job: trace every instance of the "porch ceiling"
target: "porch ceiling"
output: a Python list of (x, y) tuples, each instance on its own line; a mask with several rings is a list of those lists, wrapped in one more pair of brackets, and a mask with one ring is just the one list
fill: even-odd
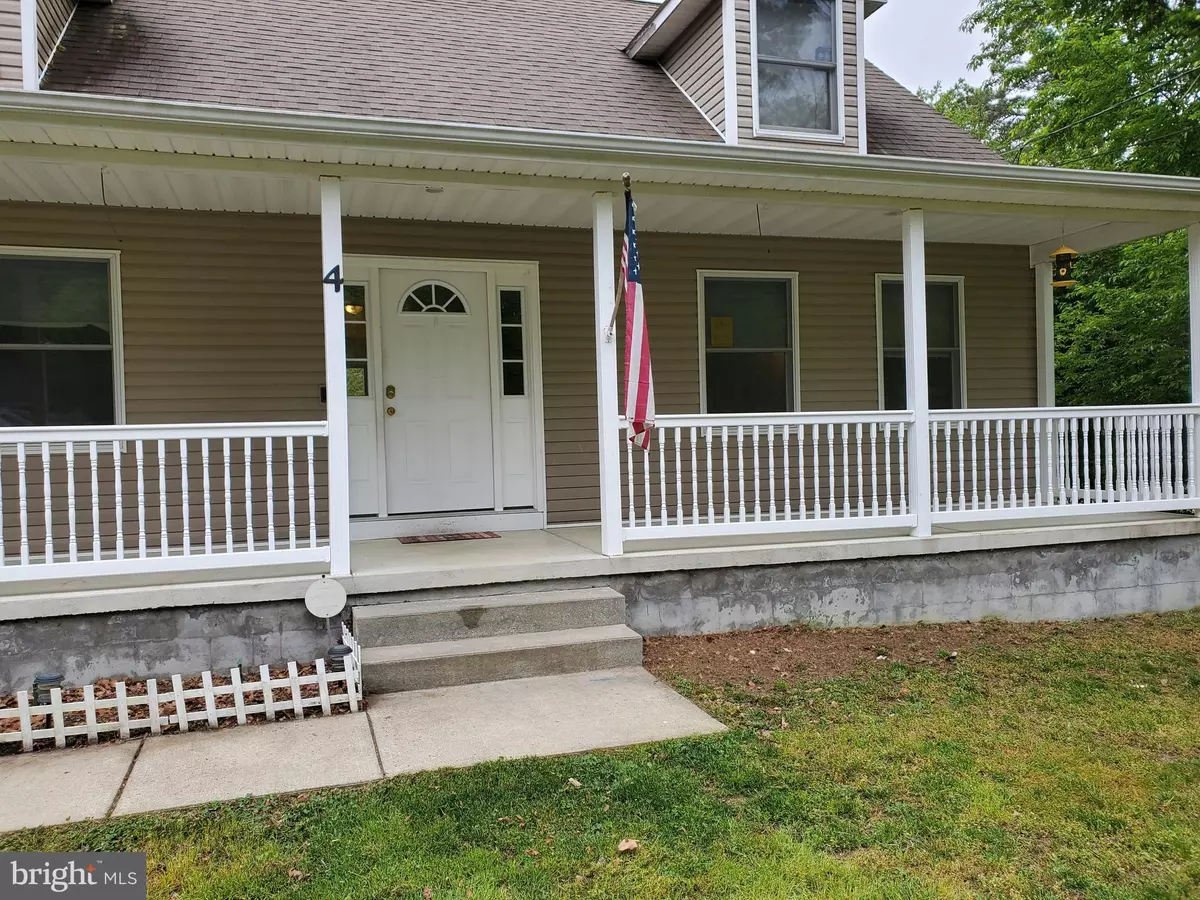
[[(319, 210), (319, 185), (313, 180), (281, 175), (56, 162), (0, 157), (0, 200), (168, 209), (316, 215)], [(774, 201), (649, 193), (639, 203), (639, 226), (647, 231), (898, 241), (900, 233), (899, 208), (831, 202), (819, 195), (783, 194)], [(583, 228), (591, 226), (591, 193), (565, 187), (498, 187), (456, 183), (438, 184), (349, 180), (343, 189), (346, 216), (508, 225)], [(930, 242), (1030, 245), (1061, 240), (1063, 234), (1105, 233), (1111, 219), (1071, 217), (1050, 218), (1035, 213), (927, 210), (926, 235)], [(1186, 216), (1177, 216), (1177, 224), (1158, 218), (1151, 222), (1126, 222), (1119, 235), (1151, 234), (1188, 224)]]

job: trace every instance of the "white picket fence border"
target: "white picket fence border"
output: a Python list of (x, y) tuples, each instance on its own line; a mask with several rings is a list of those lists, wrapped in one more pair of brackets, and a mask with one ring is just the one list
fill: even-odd
[[(194, 722), (216, 728), (223, 719), (235, 719), (238, 725), (247, 724), (248, 715), (264, 714), (268, 721), (274, 721), (278, 712), (290, 712), (303, 719), (306, 709), (319, 708), (322, 715), (332, 714), (333, 707), (345, 704), (351, 713), (359, 711), (362, 701), (361, 650), (343, 622), (343, 642), (351, 649), (342, 672), (327, 671), (324, 659), (315, 660), (316, 674), (300, 675), (296, 661), (287, 662), (287, 677), (272, 678), (268, 665), (259, 666), (259, 681), (243, 681), (239, 667), (230, 671), (231, 685), (214, 685), (211, 671), (201, 672), (202, 688), (184, 689), (182, 674), (171, 675), (172, 691), (160, 692), (155, 678), (145, 681), (146, 694), (130, 695), (125, 681), (115, 683), (115, 698), (95, 699), (95, 685), (83, 686), (83, 701), (63, 702), (61, 688), (52, 688), (50, 704), (32, 706), (28, 691), (17, 691), (17, 708), (0, 709), (0, 720), (16, 718), (21, 722), (19, 731), (0, 732), (0, 743), (21, 743), (24, 751), (31, 751), (36, 740), (53, 739), (55, 747), (65, 747), (67, 737), (86, 735), (88, 744), (97, 744), (100, 735), (115, 732), (124, 740), (143, 730), (156, 735), (173, 726), (186, 733)], [(65, 725), (66, 714), (84, 712), (85, 725)], [(117, 722), (97, 722), (99, 711), (116, 710)], [(187, 711), (186, 700), (204, 698), (204, 710)], [(303, 697), (301, 688), (310, 685), (318, 685), (319, 696)], [(218, 708), (216, 698), (232, 695), (234, 707)], [(49, 727), (33, 728), (34, 718), (49, 717)], [(263, 702), (246, 703), (247, 695), (262, 692)], [(274, 698), (275, 689), (289, 690), (287, 699)], [(165, 715), (161, 712), (162, 705), (173, 706), (176, 713)], [(146, 707), (146, 716), (133, 717), (133, 711)], [(333, 693), (340, 684), (342, 692)]]

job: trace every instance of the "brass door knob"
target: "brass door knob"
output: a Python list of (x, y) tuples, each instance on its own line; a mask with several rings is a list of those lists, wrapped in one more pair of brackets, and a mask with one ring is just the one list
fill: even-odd
[(396, 412), (395, 408), (389, 406), (386, 411), (388, 416), (394, 416)]

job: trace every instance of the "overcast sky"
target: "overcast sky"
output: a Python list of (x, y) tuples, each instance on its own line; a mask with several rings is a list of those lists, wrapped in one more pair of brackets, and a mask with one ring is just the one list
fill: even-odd
[(987, 73), (968, 71), (967, 64), (980, 45), (980, 37), (959, 31), (962, 20), (977, 6), (977, 0), (889, 0), (885, 6), (866, 21), (866, 54), (869, 59), (910, 90), (933, 86), (938, 80), (948, 86), (962, 76), (977, 85)]

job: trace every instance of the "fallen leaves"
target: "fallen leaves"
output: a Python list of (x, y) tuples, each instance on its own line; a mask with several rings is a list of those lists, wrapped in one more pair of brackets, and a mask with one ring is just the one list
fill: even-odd
[(582, 783), (573, 777), (568, 779), (568, 784), (570, 788), (575, 789), (582, 789)]
[(620, 841), (617, 848), (618, 853), (636, 853), (640, 847), (640, 843), (637, 839), (627, 838)]

